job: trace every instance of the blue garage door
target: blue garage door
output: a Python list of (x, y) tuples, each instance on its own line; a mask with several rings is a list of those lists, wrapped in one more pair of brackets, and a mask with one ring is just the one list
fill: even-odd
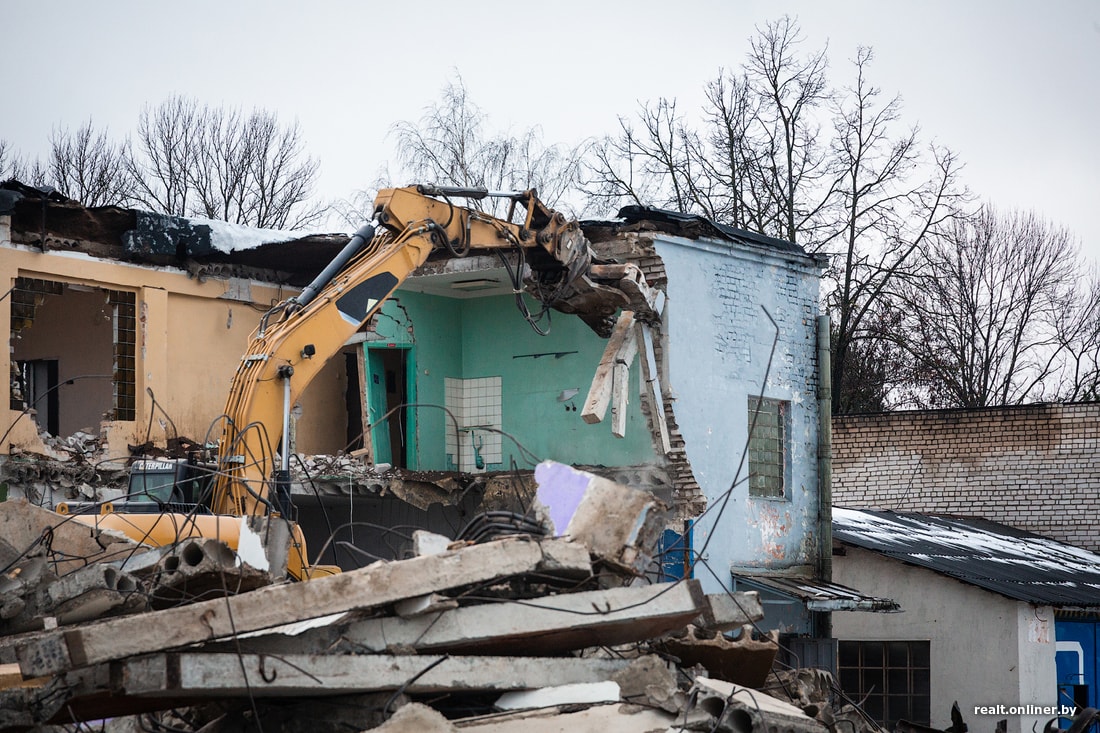
[(1084, 621), (1056, 619), (1056, 660), (1058, 699), (1058, 705), (1074, 705), (1079, 709), (1086, 707), (1098, 707), (1097, 685), (1098, 675), (1097, 660), (1097, 621), (1083, 620)]

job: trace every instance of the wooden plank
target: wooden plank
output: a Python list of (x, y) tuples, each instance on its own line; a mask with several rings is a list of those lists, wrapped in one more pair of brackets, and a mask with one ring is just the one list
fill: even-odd
[(622, 363), (615, 363), (613, 370), (613, 384), (611, 406), (611, 431), (614, 436), (620, 438), (625, 437), (626, 425), (626, 415), (629, 402), (629, 365)]
[(24, 679), (18, 664), (12, 663), (0, 664), (0, 690), (16, 688), (34, 688), (43, 687), (52, 680), (48, 677), (39, 677), (28, 679)]
[(626, 667), (629, 660), (575, 658), (332, 654), (302, 655), (281, 655), (192, 652), (154, 654), (112, 663), (112, 679), (117, 681), (114, 696), (202, 698), (249, 696), (258, 697), (350, 694), (399, 689), (412, 694), (458, 691), (501, 691), (534, 689), (555, 685), (600, 682)]
[(368, 350), (365, 342), (357, 349), (358, 369), (358, 386), (360, 398), (360, 417), (362, 429), (362, 438), (363, 446), (360, 450), (365, 452), (365, 459), (367, 463), (374, 465), (374, 452), (372, 432), (369, 428), (370, 423), (369, 406), (369, 383), (367, 378), (368, 364)]
[(506, 654), (519, 649), (525, 654), (556, 654), (597, 646), (612, 646), (656, 638), (683, 628), (710, 609), (696, 579), (673, 584), (662, 584), (563, 594), (523, 601), (483, 604), (406, 618), (380, 617), (339, 624), (292, 637), (276, 634), (239, 641), (243, 651), (275, 653), (320, 651), (342, 643), (354, 649), (375, 652), (413, 649), (418, 653)]
[(642, 359), (643, 375), (646, 387), (643, 387), (643, 396), (647, 397), (651, 407), (657, 433), (658, 444), (663, 455), (667, 455), (671, 450), (671, 446), (664, 406), (664, 402), (654, 350), (652, 330), (647, 324), (641, 324), (641, 330), (644, 347), (644, 358)]
[(586, 423), (593, 424), (602, 422), (611, 400), (613, 372), (614, 365), (621, 361), (629, 364), (636, 352), (637, 344), (634, 335), (634, 315), (632, 311), (622, 311), (612, 332), (598, 366), (585, 402), (581, 416)]
[(26, 676), (39, 676), (134, 655), (162, 651), (345, 611), (369, 609), (416, 596), (545, 569), (544, 555), (552, 558), (555, 573), (583, 572), (588, 562), (587, 547), (562, 540), (531, 541), (523, 538), (509, 538), (485, 544), (465, 547), (439, 554), (386, 563), (378, 563), (350, 572), (294, 584), (270, 586), (232, 597), (89, 624), (76, 629), (42, 632), (16, 646), (21, 672)]

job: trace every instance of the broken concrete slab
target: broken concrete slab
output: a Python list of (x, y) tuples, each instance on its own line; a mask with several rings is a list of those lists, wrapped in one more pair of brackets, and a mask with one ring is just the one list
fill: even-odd
[(670, 713), (678, 713), (684, 709), (686, 701), (685, 695), (679, 688), (676, 675), (667, 661), (655, 655), (647, 655), (632, 660), (625, 669), (612, 675), (611, 679), (619, 685), (622, 701), (661, 709)]
[[(250, 530), (247, 522), (242, 522), (240, 547), (236, 553), (224, 542), (214, 538), (191, 538), (161, 550), (161, 555), (155, 566), (148, 570), (148, 590), (154, 608), (166, 608), (187, 601), (203, 598), (207, 599), (246, 592), (275, 583), (275, 575), (267, 569), (273, 567), (267, 551), (260, 544), (260, 534)], [(277, 563), (281, 556), (282, 564), (274, 566), (278, 575), (285, 576), (286, 556), (290, 543), (288, 531), (276, 529), (281, 538), (274, 541), (273, 552)], [(286, 523), (280, 521), (271, 525), (277, 527)]]
[(0, 537), (21, 552), (31, 549), (41, 543), (45, 535), (49, 535), (50, 554), (48, 558), (55, 573), (61, 575), (93, 563), (122, 558), (145, 547), (120, 533), (105, 529), (94, 529), (74, 521), (72, 515), (63, 515), (31, 504), (24, 500), (10, 499), (0, 503)]
[(757, 591), (739, 591), (706, 595), (707, 609), (694, 624), (700, 628), (710, 631), (727, 632), (737, 630), (746, 625), (764, 618), (764, 613)]
[(685, 666), (702, 665), (710, 675), (724, 681), (755, 688), (761, 687), (765, 682), (773, 664), (778, 648), (778, 639), (753, 640), (751, 627), (744, 627), (739, 639), (728, 639), (723, 634), (705, 630), (690, 625), (684, 634), (656, 641), (656, 647), (678, 659)]
[(271, 653), (292, 650), (303, 652), (327, 649), (339, 644), (358, 651), (382, 652), (389, 650), (483, 654), (509, 654), (520, 650), (527, 655), (552, 654), (599, 646), (613, 646), (656, 638), (684, 628), (705, 604), (698, 582), (693, 580), (675, 584), (661, 584), (555, 595), (520, 601), (482, 604), (407, 618), (384, 617), (372, 618), (308, 631), (293, 639), (277, 635), (240, 640), (242, 650)]
[(413, 543), (413, 555), (420, 556), (439, 554), (446, 551), (454, 540), (443, 535), (423, 530), (415, 530), (412, 535)]
[[(40, 633), (20, 643), (15, 649), (24, 675), (37, 676), (51, 674), (86, 665), (218, 639), (345, 611), (380, 607), (400, 600), (521, 574), (544, 571), (544, 546), (555, 553), (567, 540), (532, 541), (517, 537), (471, 546), (437, 555), (387, 563), (381, 562), (353, 571), (297, 584), (264, 587), (248, 593), (144, 614), (138, 619), (123, 618), (89, 624), (79, 629)], [(584, 567), (575, 567), (573, 572), (584, 572)]]
[(544, 461), (535, 468), (535, 476), (538, 486), (537, 498), (540, 506), (535, 509), (549, 521), (551, 532), (573, 538), (586, 545), (592, 555), (619, 570), (636, 575), (644, 574), (668, 520), (668, 509), (649, 492), (631, 488), (596, 475), (554, 461)]
[(148, 609), (146, 597), (139, 591), (138, 579), (102, 562), (69, 572), (59, 578), (47, 568), (45, 558), (41, 553), (25, 559), (0, 577), (0, 634), (8, 635), (48, 628), (48, 623), (64, 625), (78, 623), (110, 614), (115, 615)]
[(429, 706), (418, 703), (410, 703), (398, 709), (391, 718), (381, 725), (371, 729), (377, 733), (455, 733), (458, 729), (439, 712)]
[(824, 733), (829, 729), (797, 707), (758, 690), (745, 687), (722, 680), (697, 677), (689, 694), (695, 697), (699, 706), (709, 711), (716, 719), (714, 730), (761, 731), (782, 730), (794, 733)]
[(101, 617), (109, 613), (132, 613), (148, 608), (146, 597), (140, 592), (138, 579), (107, 564), (99, 563), (68, 573), (47, 586), (42, 594), (40, 606), (41, 612), (56, 618), (59, 624), (65, 625), (78, 623)]

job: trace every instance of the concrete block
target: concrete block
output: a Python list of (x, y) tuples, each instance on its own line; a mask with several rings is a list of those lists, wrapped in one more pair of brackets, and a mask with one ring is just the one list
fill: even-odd
[(557, 462), (547, 461), (536, 466), (537, 497), (540, 513), (554, 534), (560, 534), (583, 543), (594, 557), (615, 568), (633, 574), (643, 574), (654, 552), (658, 541), (669, 520), (668, 509), (650, 493), (628, 487), (584, 471)]
[(445, 536), (424, 530), (417, 530), (413, 532), (413, 554), (418, 557), (423, 556), (440, 554), (446, 551), (453, 540)]

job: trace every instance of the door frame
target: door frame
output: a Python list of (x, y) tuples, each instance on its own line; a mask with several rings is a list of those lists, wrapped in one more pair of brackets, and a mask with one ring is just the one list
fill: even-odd
[[(370, 398), (371, 381), (369, 377), (370, 371), (370, 351), (382, 351), (403, 350), (405, 363), (405, 394), (404, 401), (408, 406), (404, 408), (405, 426), (404, 434), (406, 459), (404, 469), (417, 470), (419, 465), (416, 436), (416, 409), (412, 406), (416, 401), (416, 369), (415, 348), (414, 344), (406, 344), (383, 341), (376, 342), (364, 341), (361, 361), (366, 387), (366, 391), (362, 398), (367, 406), (368, 417), (372, 423), (375, 418), (370, 414), (373, 404)], [(374, 460), (375, 431), (381, 426), (373, 426), (370, 431), (371, 455)]]

